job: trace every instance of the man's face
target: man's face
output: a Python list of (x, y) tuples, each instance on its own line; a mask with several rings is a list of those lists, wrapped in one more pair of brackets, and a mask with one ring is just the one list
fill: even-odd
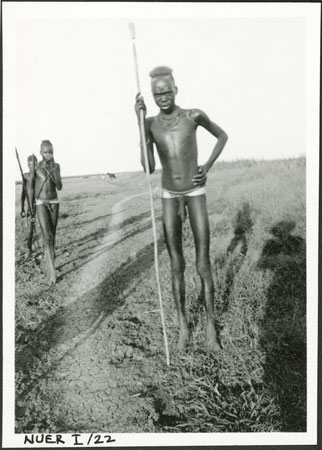
[(46, 162), (48, 162), (52, 160), (53, 158), (53, 149), (52, 147), (47, 145), (43, 145), (40, 152)]
[(152, 93), (155, 101), (161, 111), (168, 112), (172, 112), (175, 106), (175, 97), (177, 93), (177, 89), (172, 80), (165, 78), (158, 78), (152, 81)]
[(28, 159), (28, 166), (29, 170), (32, 170), (36, 165), (37, 161), (34, 157), (34, 161), (31, 157), (31, 159)]

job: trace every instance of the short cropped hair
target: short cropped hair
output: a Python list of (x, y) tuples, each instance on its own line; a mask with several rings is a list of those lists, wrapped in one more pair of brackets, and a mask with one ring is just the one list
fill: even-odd
[(172, 74), (173, 70), (170, 67), (166, 66), (159, 66), (155, 68), (150, 72), (151, 81), (156, 78), (164, 78), (171, 79), (173, 82), (174, 84), (174, 79)]
[(38, 161), (36, 156), (34, 155), (29, 155), (27, 159), (28, 163), (29, 161), (33, 161), (33, 159), (36, 163)]
[(41, 146), (40, 147), (46, 146), (47, 147), (53, 147), (52, 142), (51, 144), (50, 140), (44, 140), (41, 142)]

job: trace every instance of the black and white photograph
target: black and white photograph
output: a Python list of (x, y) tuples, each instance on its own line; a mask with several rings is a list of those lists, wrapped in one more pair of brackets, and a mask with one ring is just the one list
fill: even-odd
[(317, 445), (318, 236), (320, 92), (320, 30), (321, 4), (317, 3), (2, 2), (3, 44), (3, 409), (2, 448), (114, 447), (125, 446)]

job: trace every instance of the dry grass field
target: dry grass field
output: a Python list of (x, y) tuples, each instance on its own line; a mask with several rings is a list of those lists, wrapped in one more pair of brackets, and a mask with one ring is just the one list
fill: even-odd
[(16, 432), (229, 432), (306, 431), (306, 274), (305, 243), (306, 239), (305, 158), (275, 161), (241, 161), (216, 164), (208, 178), (207, 198), (211, 227), (211, 258), (215, 288), (216, 323), (222, 349), (217, 359), (205, 352), (204, 313), (199, 294), (200, 282), (196, 273), (193, 239), (187, 219), (184, 225), (185, 282), (191, 332), (191, 346), (184, 356), (176, 352), (177, 327), (175, 310), (171, 292), (171, 274), (161, 226), (160, 173), (152, 175), (159, 240), (160, 272), (171, 363), (166, 366), (153, 261), (153, 241), (145, 175), (141, 173), (119, 174), (115, 180), (89, 177), (67, 178), (60, 196), (60, 215), (57, 233), (57, 265), (59, 276), (57, 286), (48, 287), (38, 227), (33, 260), (24, 261), (25, 219), (19, 217), (19, 201), (21, 186), (17, 185), (16, 206)]

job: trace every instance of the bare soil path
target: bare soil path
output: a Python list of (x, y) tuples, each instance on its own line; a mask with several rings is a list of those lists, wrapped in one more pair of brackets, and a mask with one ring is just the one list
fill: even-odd
[[(183, 245), (186, 263), (185, 277), (186, 305), (191, 331), (190, 347), (185, 355), (177, 355), (178, 330), (171, 288), (171, 272), (161, 226), (161, 203), (158, 193), (155, 198), (162, 293), (170, 354), (170, 367), (166, 365), (154, 269), (153, 243), (149, 205), (145, 178), (142, 173), (120, 174), (115, 181), (89, 176), (64, 179), (57, 234), (57, 265), (59, 280), (56, 286), (49, 286), (40, 248), (29, 262), (24, 261), (26, 232), (20, 213), (21, 185), (16, 189), (16, 281), (15, 285), (16, 433), (91, 432), (101, 433), (148, 432), (243, 432), (306, 431), (306, 358), (305, 159), (288, 162), (242, 162), (219, 165), (208, 180), (207, 197), (211, 234), (210, 253), (215, 289), (216, 324), (222, 349), (218, 358), (210, 357), (205, 348), (205, 316), (195, 264), (194, 240), (187, 220), (183, 227)], [(160, 186), (159, 173), (150, 178), (154, 188)]]
[[(129, 215), (128, 207), (135, 199), (144, 196), (148, 199), (147, 193), (139, 193), (115, 202), (111, 211), (111, 219), (106, 233), (94, 249), (94, 256), (88, 258), (78, 270), (73, 283), (67, 271), (55, 288), (55, 295), (64, 296), (64, 307), (51, 317), (36, 331), (26, 347), (16, 356), (17, 365), (29, 381), (20, 395), (18, 412), (21, 422), (18, 426), (28, 430), (32, 423), (33, 430), (47, 428), (52, 432), (71, 432), (108, 431), (112, 432), (139, 431), (136, 416), (138, 408), (144, 410), (143, 414), (149, 416), (144, 425), (150, 431), (155, 413), (152, 403), (146, 400), (140, 405), (138, 398), (152, 380), (162, 359), (157, 363), (151, 373), (144, 361), (147, 348), (143, 342), (148, 331), (137, 314), (140, 309), (144, 310), (152, 299), (140, 297), (141, 309), (136, 298), (134, 308), (127, 306), (132, 294), (150, 273), (153, 265), (152, 237), (149, 212), (145, 211), (140, 222), (140, 239), (133, 239), (133, 226), (138, 217)], [(119, 341), (123, 327), (131, 338), (127, 345)], [(162, 351), (161, 334), (159, 343), (154, 346), (154, 353)], [(30, 375), (33, 370), (40, 374), (36, 379)], [(33, 424), (40, 409), (41, 413), (38, 423)], [(28, 404), (28, 399), (38, 398), (38, 402), (33, 401)], [(29, 424), (24, 422), (26, 417), (32, 418)], [(123, 364), (126, 359), (132, 364)]]

